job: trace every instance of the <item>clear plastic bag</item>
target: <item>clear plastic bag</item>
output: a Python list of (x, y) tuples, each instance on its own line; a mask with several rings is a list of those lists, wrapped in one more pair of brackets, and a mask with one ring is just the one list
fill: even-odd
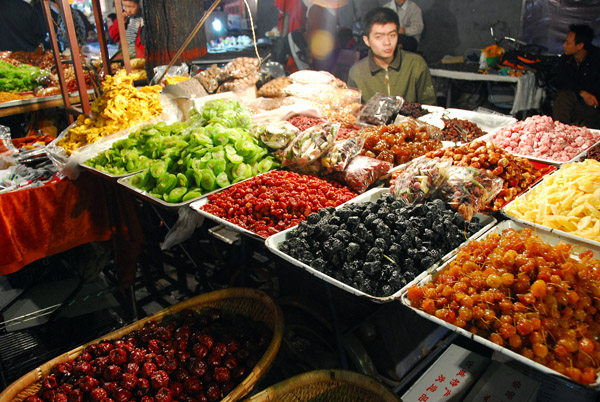
[(343, 172), (339, 176), (341, 181), (346, 184), (349, 188), (358, 193), (363, 193), (382, 176), (388, 173), (393, 166), (392, 163), (381, 160), (359, 155), (353, 158), (348, 164)]
[(197, 74), (194, 78), (196, 78), (203, 86), (208, 93), (214, 93), (217, 89), (219, 85), (217, 78), (221, 71), (221, 70), (215, 63), (213, 65)]
[(328, 124), (320, 125), (309, 128), (298, 135), (282, 153), (276, 154), (280, 159), (283, 166), (296, 166), (301, 169), (315, 162), (331, 149), (340, 127), (339, 123), (334, 124)]
[(387, 96), (377, 92), (373, 97), (372, 96), (359, 113), (357, 122), (376, 125), (385, 125), (392, 121), (404, 104), (404, 99), (399, 96)]
[(291, 141), (300, 133), (300, 130), (290, 123), (286, 121), (278, 121), (265, 124), (258, 127), (256, 132), (259, 139), (271, 149), (282, 149), (288, 146)]
[(248, 76), (252, 74), (258, 75), (257, 82), (261, 75), (258, 74), (259, 62), (258, 58), (244, 57), (239, 57), (234, 59), (223, 67), (217, 77), (218, 82), (222, 82), (233, 79), (241, 79)]
[(448, 175), (447, 181), (440, 187), (440, 197), (454, 209), (461, 213), (466, 220), (470, 221), (474, 214), (485, 209), (486, 205), (494, 200), (502, 188), (503, 184), (503, 179), (492, 174), (487, 173), (485, 170), (473, 168), (469, 166), (451, 166), (447, 169)]
[(448, 176), (448, 168), (452, 165), (452, 161), (448, 159), (437, 159), (419, 158), (408, 164), (394, 179), (390, 188), (391, 193), (399, 200), (407, 205), (412, 205), (420, 203), (427, 199), (432, 198), (435, 194), (445, 182)]
[(322, 157), (320, 161), (326, 173), (345, 170), (348, 164), (362, 149), (365, 140), (359, 137), (357, 138), (351, 138), (335, 141), (331, 149)]

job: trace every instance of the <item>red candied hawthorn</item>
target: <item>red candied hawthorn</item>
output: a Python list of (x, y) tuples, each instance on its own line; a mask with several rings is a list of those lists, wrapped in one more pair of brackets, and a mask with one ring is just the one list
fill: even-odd
[(98, 402), (108, 397), (108, 393), (105, 389), (100, 387), (96, 387), (91, 391), (90, 396), (94, 401)]
[(222, 191), (208, 196), (209, 202), (202, 206), (203, 210), (238, 225), (263, 237), (267, 237), (297, 224), (306, 218), (310, 213), (315, 212), (327, 207), (335, 207), (355, 197), (355, 193), (337, 183), (314, 177), (287, 171), (272, 171), (262, 175), (256, 176)]
[(109, 359), (111, 363), (117, 365), (121, 365), (125, 364), (128, 360), (127, 352), (125, 349), (121, 348), (114, 348), (116, 349), (112, 349), (109, 353)]
[(169, 381), (169, 377), (167, 373), (163, 370), (159, 370), (155, 372), (150, 376), (150, 382), (153, 388), (157, 389), (168, 386)]

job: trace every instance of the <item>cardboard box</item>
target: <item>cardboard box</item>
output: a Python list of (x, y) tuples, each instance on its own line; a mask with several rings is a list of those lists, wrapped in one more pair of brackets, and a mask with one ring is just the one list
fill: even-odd
[(403, 394), (401, 398), (403, 402), (435, 402), (439, 401), (450, 402), (462, 401), (464, 396), (483, 373), (489, 364), (491, 360), (480, 355), (453, 344), (449, 346), (446, 350), (418, 380), (413, 385), (410, 389)]
[(497, 361), (492, 361), (487, 369), (468, 394), (465, 400), (475, 402), (534, 402), (537, 398), (537, 393), (540, 383)]

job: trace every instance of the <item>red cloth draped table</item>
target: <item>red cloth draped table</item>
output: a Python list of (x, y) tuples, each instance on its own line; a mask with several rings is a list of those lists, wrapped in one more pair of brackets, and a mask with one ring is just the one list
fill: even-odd
[(131, 200), (117, 186), (89, 173), (83, 173), (77, 181), (64, 180), (38, 187), (0, 194), (0, 276), (14, 273), (33, 261), (62, 252), (89, 242), (102, 242), (112, 240), (121, 283), (129, 286), (135, 277), (135, 263), (142, 239), (141, 230)]

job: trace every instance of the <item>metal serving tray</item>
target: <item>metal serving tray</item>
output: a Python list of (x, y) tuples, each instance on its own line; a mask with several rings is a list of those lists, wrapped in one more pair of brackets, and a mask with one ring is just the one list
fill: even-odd
[[(418, 275), (409, 283), (401, 289), (392, 295), (385, 297), (378, 297), (363, 292), (349, 285), (335, 279), (293, 258), (279, 250), (278, 246), (287, 238), (288, 233), (297, 227), (292, 227), (270, 237), (266, 239), (266, 244), (270, 251), (287, 261), (305, 270), (309, 273), (325, 281), (350, 293), (368, 299), (377, 303), (386, 303), (397, 299), (400, 294), (426, 275), (430, 268)], [(337, 207), (337, 210), (347, 204), (356, 203), (372, 202), (389, 193), (389, 188), (376, 188), (366, 192), (343, 204)], [(495, 225), (496, 219), (490, 216), (481, 214), (474, 215), (479, 218), (484, 227), (469, 239), (476, 239)], [(437, 262), (433, 267), (448, 260), (457, 253), (457, 249), (451, 251), (441, 258), (441, 262)]]
[[(438, 318), (412, 306), (407, 296), (409, 288), (405, 287), (401, 292), (400, 301), (406, 306), (410, 308), (418, 314), (425, 318), (462, 335), (488, 347), (497, 352), (547, 374), (559, 376), (572, 381), (571, 379), (545, 366), (506, 348), (498, 345), (488, 340)], [(561, 241), (574, 245), (577, 252), (591, 249), (594, 253), (594, 258), (600, 258), (600, 247), (593, 246), (564, 236), (558, 233), (549, 231), (542, 229), (538, 229), (535, 234), (545, 242), (554, 245)], [(515, 221), (508, 220), (499, 223), (486, 233), (482, 238), (492, 233), (501, 233), (503, 230), (511, 228), (519, 231), (529, 226)], [(419, 277), (417, 285), (424, 285), (432, 281), (434, 277), (445, 269), (452, 260), (451, 259), (431, 272)], [(596, 381), (588, 387), (600, 390), (600, 380), (598, 377)]]
[[(584, 243), (592, 247), (596, 247), (600, 249), (600, 242), (557, 229), (516, 217), (510, 214), (506, 209), (513, 201), (528, 196), (529, 192), (534, 190), (538, 186), (543, 184), (543, 180), (539, 180), (522, 193), (517, 196), (503, 207), (500, 212), (505, 217), (521, 224), (550, 233), (555, 233), (559, 236), (570, 239), (570, 241)], [(548, 174), (553, 174), (559, 171), (556, 169)]]
[[(122, 177), (117, 180), (117, 183), (123, 186), (137, 194), (142, 198), (168, 209), (176, 209), (190, 205), (191, 203), (207, 196), (210, 194), (215, 193), (223, 189), (220, 188), (201, 195), (202, 196), (178, 203), (169, 203), (164, 200), (158, 198), (153, 196), (149, 193), (134, 186), (130, 183), (132, 179), (135, 174), (131, 174), (130, 176)], [(141, 171), (145, 171), (145, 169)], [(228, 188), (228, 186), (224, 188)]]

